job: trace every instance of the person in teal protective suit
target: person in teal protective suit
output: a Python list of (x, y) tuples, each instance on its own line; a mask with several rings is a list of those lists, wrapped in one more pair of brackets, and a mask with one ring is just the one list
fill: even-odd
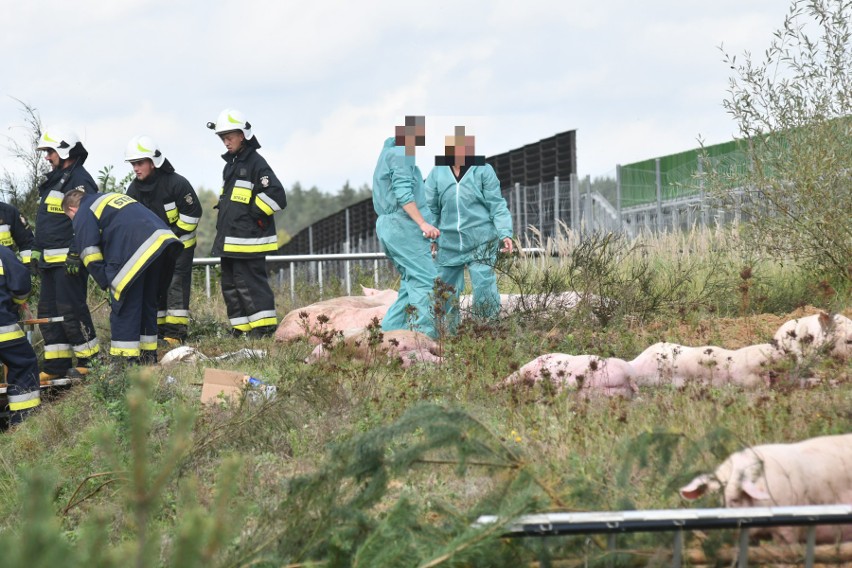
[(431, 223), (431, 215), (426, 207), (425, 190), (421, 173), (415, 162), (415, 146), (425, 146), (425, 116), (405, 116), (405, 126), (396, 126), (396, 136), (385, 141), (374, 172), (372, 195), (374, 208), (377, 215), (376, 233), (387, 255), (402, 276), (398, 298), (390, 307), (382, 321), (382, 329), (386, 331), (410, 329), (436, 338), (436, 332), (431, 303), (431, 294), (436, 276), (436, 270), (430, 249), (430, 240), (437, 238), (440, 233)]
[(464, 126), (456, 126), (455, 135), (445, 137), (445, 156), (436, 156), (436, 164), (426, 180), (428, 206), (435, 219), (441, 234), (438, 244), (437, 258), (439, 278), (454, 288), (455, 292), (446, 305), (447, 322), (450, 332), (456, 329), (459, 318), (459, 297), (464, 287), (464, 268), (468, 268), (473, 291), (473, 310), (475, 315), (493, 319), (499, 314), (500, 300), (494, 267), (498, 250), (508, 253), (513, 251), (512, 233), (512, 218), (501, 192), (499, 181), (491, 165), (485, 163), (484, 156), (475, 156), (474, 136), (465, 136)]

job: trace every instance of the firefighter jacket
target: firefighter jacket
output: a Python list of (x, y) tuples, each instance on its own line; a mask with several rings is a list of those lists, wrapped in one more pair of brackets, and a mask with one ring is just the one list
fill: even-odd
[(143, 181), (137, 179), (131, 182), (126, 193), (152, 211), (171, 228), (174, 233), (183, 243), (185, 248), (189, 248), (195, 245), (197, 241), (196, 229), (202, 213), (202, 207), (197, 195), (189, 182), (182, 176), (176, 173), (167, 158), (161, 167), (156, 169)]
[(217, 231), (211, 255), (240, 258), (261, 257), (278, 250), (273, 213), (286, 208), (286, 196), (282, 185), (264, 158), (257, 153), (255, 148), (247, 144), (237, 155), (227, 153), (222, 156), (227, 163), (223, 171), (223, 184), (218, 203)]
[(92, 177), (83, 167), (81, 159), (68, 168), (50, 171), (45, 182), (39, 187), (40, 197), (36, 218), (35, 238), (33, 248), (42, 252), (40, 266), (44, 267), (64, 263), (68, 252), (79, 253), (74, 244), (72, 223), (62, 210), (61, 203), (65, 193), (70, 190), (77, 189), (92, 194), (97, 193), (97, 187)]
[(19, 306), (25, 302), (31, 290), (31, 282), (29, 270), (19, 261), (12, 250), (4, 246), (0, 246), (0, 345), (5, 342), (21, 338), (26, 336), (18, 324), (19, 314)]
[(80, 256), (89, 273), (102, 289), (109, 287), (114, 302), (121, 301), (123, 292), (153, 261), (170, 248), (179, 246), (180, 242), (166, 224), (151, 211), (127, 195), (115, 193), (84, 196), (74, 217), (73, 224), (76, 244), (80, 251)]
[(26, 220), (17, 208), (10, 204), (0, 202), (0, 245), (8, 247), (16, 247), (23, 263), (26, 265), (30, 263), (34, 237), (29, 225)]

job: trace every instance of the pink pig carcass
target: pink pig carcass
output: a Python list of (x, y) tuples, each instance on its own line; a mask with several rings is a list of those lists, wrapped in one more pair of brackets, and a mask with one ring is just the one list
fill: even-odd
[[(756, 507), (839, 504), (852, 505), (852, 434), (817, 437), (796, 443), (760, 445), (731, 454), (712, 474), (702, 474), (680, 489), (680, 495), (686, 500), (694, 500), (709, 492), (723, 492), (725, 507)], [(774, 527), (767, 529), (754, 529), (753, 536), (771, 535), (777, 541), (788, 543), (803, 542), (807, 527)], [(819, 543), (831, 543), (839, 540), (852, 540), (852, 525), (817, 526), (816, 538)]]
[[(318, 343), (319, 339), (314, 334), (324, 331), (336, 330), (341, 331), (367, 327), (375, 317), (381, 321), (391, 304), (396, 300), (398, 293), (393, 290), (376, 290), (369, 288), (363, 288), (365, 296), (344, 296), (315, 303), (289, 312), (281, 321), (275, 334), (275, 340), (282, 342), (292, 341), (299, 338), (308, 337), (312, 343)], [(317, 319), (320, 315), (328, 318), (326, 323), (320, 324)], [(303, 312), (307, 317), (303, 318)]]
[(553, 386), (560, 390), (564, 388), (576, 390), (588, 395), (618, 396), (631, 399), (638, 391), (633, 378), (633, 370), (629, 363), (617, 358), (603, 358), (593, 355), (571, 355), (559, 353), (552, 353), (539, 356), (522, 367), (503, 381), (503, 386), (522, 385), (531, 386), (541, 380), (549, 380)]
[[(407, 368), (416, 362), (422, 362), (441, 363), (439, 345), (429, 337), (419, 332), (407, 330), (397, 330), (385, 332), (381, 332), (381, 341), (371, 344), (370, 332), (364, 329), (346, 331), (340, 341), (332, 345), (331, 350), (342, 348), (349, 354), (360, 359), (370, 362), (377, 357), (385, 358), (394, 357), (399, 357), (402, 361), (403, 368)], [(329, 350), (322, 345), (318, 345), (306, 359), (306, 363), (314, 363), (329, 356)]]
[(778, 355), (772, 344), (761, 344), (749, 346), (736, 350), (730, 350), (714, 346), (689, 347), (671, 343), (658, 343), (651, 346), (630, 362), (635, 372), (637, 384), (641, 386), (656, 386), (667, 384), (680, 388), (691, 382), (715, 386), (733, 385), (749, 389), (770, 386), (774, 375), (772, 367)]
[(798, 359), (822, 352), (838, 357), (844, 360), (852, 357), (852, 320), (840, 314), (831, 315), (822, 313), (791, 320), (783, 324), (774, 335), (773, 342), (777, 349), (784, 354), (791, 354)]

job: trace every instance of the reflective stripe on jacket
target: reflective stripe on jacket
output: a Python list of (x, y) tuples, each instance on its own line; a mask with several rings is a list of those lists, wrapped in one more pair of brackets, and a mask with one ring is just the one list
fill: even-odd
[(0, 202), (0, 245), (12, 248), (16, 247), (24, 264), (30, 263), (34, 237), (27, 221), (16, 207), (8, 203)]
[(286, 207), (286, 195), (282, 185), (263, 157), (251, 145), (246, 145), (237, 155), (225, 154), (221, 157), (227, 162), (223, 172), (223, 184), (218, 203), (217, 230), (211, 254), (215, 256), (240, 257), (254, 257), (265, 256), (278, 250), (277, 238), (273, 214)]
[(19, 313), (18, 307), (25, 302), (31, 291), (31, 282), (29, 270), (16, 256), (12, 250), (0, 244), (0, 343), (24, 337), (24, 333), (18, 325)]
[(51, 171), (39, 188), (40, 198), (36, 219), (33, 249), (44, 252), (39, 265), (44, 266), (52, 264), (64, 263), (69, 252), (78, 252), (73, 242), (74, 233), (71, 220), (67, 217), (61, 207), (61, 202), (66, 192), (76, 188), (89, 194), (97, 194), (97, 186), (91, 176), (84, 168), (79, 158), (70, 168)]
[(116, 193), (88, 195), (83, 197), (73, 223), (77, 245), (81, 251), (81, 259), (91, 275), (103, 289), (109, 288), (115, 301), (121, 300), (122, 293), (138, 276), (143, 270), (170, 246), (181, 244), (179, 240), (162, 220), (150, 210), (127, 195)]
[(196, 231), (202, 212), (202, 206), (195, 191), (187, 180), (182, 176), (176, 173), (167, 159), (162, 166), (158, 168), (144, 181), (135, 180), (128, 186), (127, 194), (135, 199), (153, 212), (171, 228), (175, 235), (179, 237), (185, 248), (193, 247), (197, 241)]

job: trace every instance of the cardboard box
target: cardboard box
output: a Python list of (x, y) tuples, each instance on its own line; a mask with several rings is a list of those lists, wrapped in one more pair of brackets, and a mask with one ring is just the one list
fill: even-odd
[[(202, 404), (213, 403), (218, 403), (224, 399), (232, 402), (239, 399), (244, 389), (249, 376), (239, 371), (229, 371), (210, 368), (206, 368), (204, 374), (201, 395), (201, 400)], [(223, 397), (219, 396), (223, 393)]]

